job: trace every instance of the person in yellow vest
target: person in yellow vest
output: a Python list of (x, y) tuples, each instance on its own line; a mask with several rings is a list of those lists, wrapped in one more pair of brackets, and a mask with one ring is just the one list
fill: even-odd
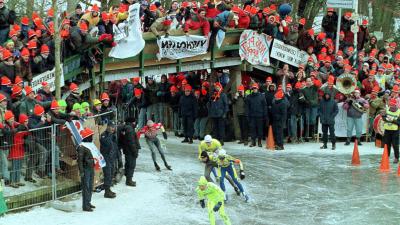
[(207, 198), (207, 206), (210, 223), (211, 225), (215, 225), (216, 224), (214, 212), (219, 212), (220, 216), (223, 220), (225, 225), (231, 225), (230, 219), (229, 218), (226, 214), (224, 208), (224, 192), (218, 186), (211, 182), (208, 182), (204, 176), (201, 176), (198, 182), (198, 186), (196, 189), (200, 203), (201, 207), (204, 208), (206, 207), (205, 201)]
[(399, 134), (400, 114), (400, 110), (397, 106), (397, 102), (396, 99), (392, 98), (389, 101), (389, 105), (386, 110), (383, 114), (382, 117), (384, 121), (384, 131), (385, 129), (383, 140), (384, 144), (386, 144), (388, 149), (388, 154), (390, 157), (390, 151), (391, 147), (393, 147), (395, 158), (393, 162), (394, 163), (398, 163), (399, 155)]
[[(211, 135), (205, 135), (204, 140), (200, 142), (198, 149), (198, 159), (203, 162), (201, 154), (204, 151), (208, 153), (215, 154), (216, 157), (218, 154), (218, 150), (222, 149), (221, 143), (216, 139), (213, 139)], [(204, 160), (205, 166), (205, 168), (204, 175), (209, 182), (214, 182), (211, 178), (211, 171), (212, 173), (214, 167), (211, 161), (207, 161), (206, 163)], [(214, 175), (216, 175), (215, 172)]]

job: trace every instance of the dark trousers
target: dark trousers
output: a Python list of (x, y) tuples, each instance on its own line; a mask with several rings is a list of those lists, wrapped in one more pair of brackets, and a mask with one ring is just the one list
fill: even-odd
[(217, 117), (219, 118), (212, 118), (213, 124), (213, 132), (214, 134), (216, 139), (222, 142), (224, 141), (225, 135), (225, 120), (221, 117)]
[(185, 138), (193, 138), (194, 130), (194, 120), (192, 116), (182, 116), (182, 121), (184, 134)]
[(238, 115), (238, 119), (240, 131), (241, 139), (243, 141), (247, 141), (248, 139), (248, 131), (247, 129), (248, 125), (248, 121), (247, 116), (243, 115)]
[(263, 137), (263, 133), (264, 121), (262, 117), (250, 117), (248, 118), (249, 122), (249, 128), (251, 132), (251, 137), (254, 141), (257, 138), (262, 139)]
[(83, 175), (83, 177), (81, 177), (82, 197), (83, 203), (82, 208), (85, 209), (89, 209), (90, 207), (91, 200), (92, 196), (93, 188), (94, 172), (94, 168), (84, 168)]
[(328, 140), (328, 129), (329, 131), (329, 137), (333, 145), (336, 141), (336, 140), (334, 124), (322, 124), (322, 140), (324, 144), (327, 144)]
[(104, 156), (106, 162), (106, 166), (101, 169), (103, 169), (104, 181), (103, 187), (106, 189), (111, 187), (112, 183), (113, 176), (114, 172), (115, 165), (114, 164), (116, 160), (116, 157), (110, 156)]
[(125, 157), (125, 175), (127, 180), (128, 180), (132, 179), (136, 165), (136, 155), (135, 155), (131, 152), (126, 152)]
[(386, 143), (388, 150), (388, 154), (390, 157), (391, 147), (393, 147), (394, 151), (395, 158), (398, 159), (399, 159), (399, 130), (385, 130), (384, 136), (383, 139), (385, 145)]
[(275, 144), (278, 146), (283, 147), (283, 121), (274, 121), (274, 123), (272, 125), (273, 133), (275, 140)]

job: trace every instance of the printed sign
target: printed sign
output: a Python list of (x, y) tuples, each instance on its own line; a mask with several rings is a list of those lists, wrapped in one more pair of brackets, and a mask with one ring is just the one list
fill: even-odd
[(145, 42), (142, 36), (141, 23), (139, 16), (140, 10), (140, 6), (139, 2), (129, 6), (129, 15), (127, 20), (113, 27), (114, 33), (114, 41), (118, 44), (114, 47), (113, 47), (109, 53), (109, 57), (119, 58), (121, 59), (126, 58), (133, 57), (140, 53), (143, 49), (145, 45)]
[(209, 38), (207, 37), (195, 35), (190, 35), (188, 36), (170, 36), (167, 38), (163, 37), (162, 36), (160, 40), (156, 40), (159, 47), (159, 58), (179, 59), (201, 55), (207, 53), (208, 46), (209, 42)]
[(284, 44), (282, 41), (275, 39), (273, 42), (273, 44), (271, 52), (271, 57), (283, 62), (287, 63), (293, 66), (298, 67), (300, 63), (301, 64), (307, 62), (308, 56), (306, 52), (292, 46)]
[[(32, 79), (31, 85), (32, 89), (36, 92), (40, 89), (42, 88), (42, 82), (47, 82), (49, 86), (50, 84), (50, 89), (51, 91), (55, 91), (55, 69), (53, 68), (52, 70), (48, 71), (45, 72), (38, 75), (35, 75)], [(60, 87), (64, 86), (63, 66), (64, 65), (61, 65), (60, 72), (61, 72), (60, 79)]]
[(255, 31), (251, 30), (244, 30), (241, 35), (239, 45), (240, 45), (239, 49), (239, 53), (241, 60), (245, 60), (253, 65), (259, 65), (268, 66), (270, 65), (269, 52), (269, 47), (270, 45), (266, 38), (268, 37), (263, 34), (259, 34)]
[(353, 9), (353, 0), (327, 0), (327, 7), (330, 8), (336, 8), (349, 9)]

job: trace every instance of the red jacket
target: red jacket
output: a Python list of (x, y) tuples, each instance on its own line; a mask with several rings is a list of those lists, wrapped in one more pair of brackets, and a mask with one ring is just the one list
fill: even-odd
[[(18, 131), (18, 132), (14, 134), (14, 137), (13, 144), (11, 147), (10, 154), (9, 152), (8, 159), (12, 160), (19, 159), (24, 159), (24, 138), (30, 133), (27, 131)], [(15, 127), (20, 126), (18, 123), (16, 123), (12, 125)]]
[(239, 13), (239, 18), (237, 28), (242, 28), (247, 29), (249, 27), (250, 23), (250, 17), (247, 15), (241, 10)]
[(198, 18), (194, 20), (193, 18), (188, 20), (185, 24), (184, 28), (184, 32), (188, 32), (190, 28), (192, 30), (197, 30), (201, 28), (203, 29), (203, 35), (208, 35), (210, 31), (210, 26), (209, 21), (205, 19), (201, 19), (200, 17), (196, 17)]
[(371, 94), (372, 91), (374, 86), (379, 86), (378, 82), (375, 79), (371, 85), (371, 83), (368, 79), (370, 78), (365, 78), (362, 82), (363, 89), (363, 93), (364, 95), (369, 94)]
[(207, 8), (209, 7), (205, 8), (206, 10), (206, 17), (209, 18), (214, 18), (220, 13), (222, 13), (216, 8)]

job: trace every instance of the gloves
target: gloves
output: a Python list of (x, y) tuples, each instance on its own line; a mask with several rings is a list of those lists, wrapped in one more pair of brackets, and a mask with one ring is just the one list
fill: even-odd
[(156, 36), (157, 40), (160, 40), (162, 38), (158, 35)]
[(243, 170), (240, 170), (240, 179), (243, 180), (245, 179), (245, 174)]
[(200, 204), (202, 208), (205, 208), (205, 203), (204, 199), (202, 200), (200, 200)]
[(164, 37), (164, 38), (168, 38), (169, 36), (169, 34), (167, 32)]
[(214, 206), (213, 211), (215, 212), (219, 211), (220, 207), (222, 206), (222, 202), (219, 202)]
[(109, 38), (109, 35), (107, 34), (103, 34), (99, 36), (98, 41), (100, 42), (104, 40)]
[(167, 140), (167, 133), (166, 132), (162, 132), (163, 136), (164, 139)]

